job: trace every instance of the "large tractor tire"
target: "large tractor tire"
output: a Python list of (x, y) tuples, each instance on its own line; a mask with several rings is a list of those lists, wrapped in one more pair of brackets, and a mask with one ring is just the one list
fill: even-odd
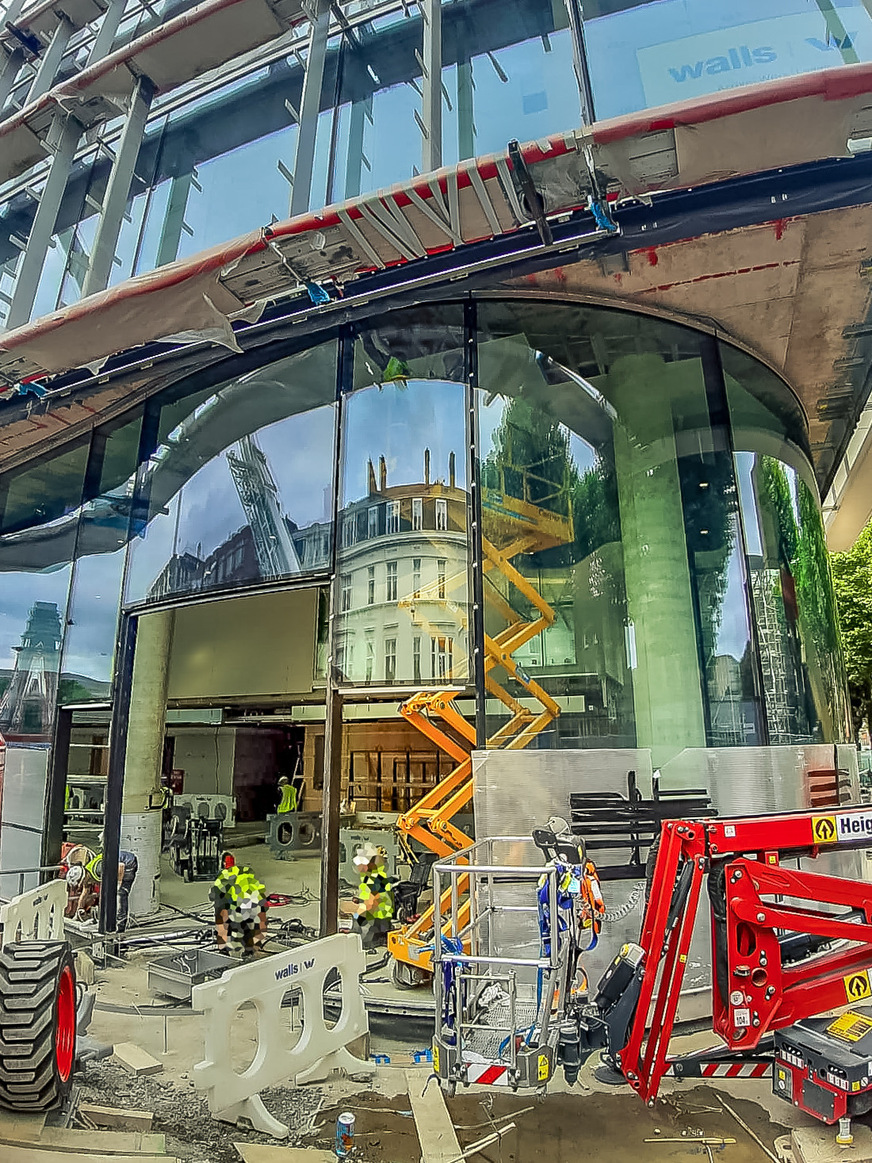
[(43, 1111), (61, 1103), (71, 1087), (76, 1045), (76, 987), (71, 950), (65, 942), (34, 942), (5, 945), (0, 951), (0, 1106), (17, 1111)]

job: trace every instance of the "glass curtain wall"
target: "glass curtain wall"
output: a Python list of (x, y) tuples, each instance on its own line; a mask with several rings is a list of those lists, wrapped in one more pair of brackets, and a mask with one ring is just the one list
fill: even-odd
[(742, 352), (723, 347), (723, 360), (735, 447), (736, 471), (748, 554), (750, 590), (754, 607), (771, 743), (842, 741), (850, 738), (849, 712), (826, 544), (814, 478), (811, 471), (804, 420), (797, 402), (786, 393), (783, 384), (763, 365)]
[(596, 119), (603, 119), (747, 85), (872, 59), (872, 13), (862, 0), (769, 0), (765, 6), (746, 0), (581, 0), (587, 61), (592, 83)]
[[(111, 285), (289, 216), (299, 128), (298, 124), (308, 40), (303, 32), (282, 56), (166, 112), (157, 104), (142, 142), (110, 277)], [(442, 8), (442, 155), (444, 164), (505, 148), (509, 139), (532, 140), (577, 127), (580, 119), (580, 96), (573, 66), (573, 47), (564, 4), (523, 0), (508, 11), (493, 0), (456, 0)], [(328, 40), (308, 207), (318, 208), (407, 180), (423, 170), (428, 137), (422, 109), (423, 23), (418, 6), (404, 4), (370, 19), (356, 20)], [(73, 167), (46, 257), (33, 314), (42, 315), (79, 299), (96, 231), (97, 213), (109, 178), (111, 153), (98, 149)], [(32, 224), (41, 175), (5, 205), (0, 251), (0, 290), (11, 295), (17, 261)]]
[(130, 547), (124, 599), (127, 606), (178, 595), (271, 582), (302, 575), (330, 572), (332, 558), (333, 469), (335, 452), (336, 344), (332, 341), (212, 388), (199, 389), (175, 399), (158, 399), (152, 406), (159, 408), (156, 449), (139, 472), (134, 537)]
[[(72, 563), (89, 443), (81, 441), (55, 455), (7, 475), (0, 483), (0, 718), (0, 731), (7, 741), (6, 770), (0, 793), (0, 868), (32, 868), (40, 864), (45, 790), (60, 675), (60, 664)], [(18, 886), (0, 880), (0, 894), (14, 895)]]
[(712, 411), (701, 354), (708, 337), (654, 319), (592, 308), (519, 303), (479, 304), (479, 401), (490, 744), (581, 747), (635, 746), (651, 748), (657, 766), (685, 748), (763, 741), (735, 486), (723, 418)]
[(344, 400), (337, 576), (337, 616), (334, 662), (342, 682), (375, 685), (467, 685), (469, 677), (468, 555), (466, 429), (462, 311), (459, 306), (440, 306), (397, 313), (360, 332), (355, 339), (350, 389)]

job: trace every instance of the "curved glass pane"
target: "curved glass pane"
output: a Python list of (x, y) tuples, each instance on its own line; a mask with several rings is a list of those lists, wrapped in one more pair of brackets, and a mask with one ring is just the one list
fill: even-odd
[(342, 681), (375, 685), (465, 685), (469, 676), (467, 511), (465, 397), (460, 311), (452, 307), (397, 314), (379, 327), (361, 334), (355, 344), (354, 391), (346, 398), (343, 411), (343, 446), (339, 523), (337, 617), (334, 663)]
[(776, 375), (745, 354), (722, 344), (722, 358), (732, 422), (737, 477), (748, 556), (750, 588), (754, 605), (771, 743), (840, 742), (851, 737), (833, 591), (816, 484), (800, 444), (805, 440), (797, 415), (798, 407)]
[(663, 764), (684, 748), (760, 741), (761, 725), (754, 687), (750, 619), (746, 604), (735, 489), (723, 425), (714, 417), (698, 334), (656, 320), (606, 310), (520, 302), (479, 305), (479, 409), (489, 684), (488, 731), (491, 745), (584, 747), (629, 746), (650, 748), (655, 765)]
[(214, 388), (167, 404), (161, 411), (159, 445), (141, 476), (137, 509), (143, 508), (143, 525), (130, 550), (125, 600), (128, 604), (327, 571), (331, 566), (335, 420), (336, 346), (330, 342)]
[(596, 116), (601, 119), (769, 80), (872, 59), (872, 16), (862, 0), (769, 0), (765, 6), (750, 0), (582, 0), (587, 54), (594, 93)]

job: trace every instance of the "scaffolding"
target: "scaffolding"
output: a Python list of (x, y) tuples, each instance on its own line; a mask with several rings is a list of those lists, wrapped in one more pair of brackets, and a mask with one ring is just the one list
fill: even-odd
[[(556, 612), (514, 562), (519, 557), (570, 543), (573, 537), (568, 463), (556, 483), (550, 479), (544, 462), (495, 466), (496, 486), (481, 489), (488, 538), (482, 538), (482, 570), (487, 588), (486, 609), (506, 624), (498, 633), (484, 635), (484, 683), (486, 694), (504, 707), (509, 717), (487, 738), (486, 748), (523, 750), (557, 719), (561, 709), (549, 693), (515, 661), (514, 653), (554, 624)], [(456, 707), (457, 689), (418, 692), (401, 705), (401, 715), (454, 760), (456, 767), (397, 821), (401, 840), (412, 859), (412, 840), (442, 858), (455, 857), (473, 843), (455, 821), (473, 799), (472, 752), (476, 745), (476, 728)], [(402, 984), (414, 984), (432, 973), (436, 901), (420, 917), (388, 934), (388, 948), (395, 961), (394, 976)], [(467, 627), (466, 607), (452, 597), (467, 578), (464, 570), (448, 580), (425, 588), (399, 602), (415, 623), (434, 638), (441, 630), (420, 611), (437, 601), (454, 616), (464, 631)], [(464, 929), (469, 920), (468, 881), (460, 876), (453, 890), (465, 899), (451, 914), (447, 894), (438, 901), (441, 931), (447, 938)], [(511, 679), (525, 692), (519, 699), (506, 688)]]

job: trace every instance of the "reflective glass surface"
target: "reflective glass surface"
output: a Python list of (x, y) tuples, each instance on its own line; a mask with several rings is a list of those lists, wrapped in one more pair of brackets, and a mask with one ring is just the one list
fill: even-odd
[(93, 495), (86, 500), (80, 510), (59, 688), (59, 704), (106, 701), (110, 697), (119, 606), (139, 447), (142, 419), (141, 410), (119, 425), (95, 432), (91, 455), (94, 477)]
[(872, 59), (872, 16), (863, 0), (769, 0), (765, 7), (751, 0), (582, 0), (585, 42), (597, 119), (610, 118), (649, 107), (690, 99), (746, 85)]
[(727, 393), (731, 412), (737, 476), (749, 566), (749, 582), (754, 608), (771, 743), (841, 741), (850, 738), (850, 725), (827, 550), (814, 479), (804, 452), (805, 436), (796, 405), (778, 379), (762, 365), (740, 351), (724, 348), (723, 357)]
[(460, 308), (438, 307), (397, 314), (359, 336), (355, 343), (353, 386), (343, 405), (342, 480), (338, 518), (337, 617), (334, 663), (342, 681), (375, 685), (464, 684), (469, 676), (467, 509), (465, 399)]
[(758, 742), (761, 729), (751, 674), (754, 664), (731, 462), (707, 396), (699, 334), (652, 319), (585, 307), (558, 307), (520, 302), (479, 306), (480, 423), (490, 744), (503, 747), (509, 738), (536, 746), (635, 746), (652, 748), (655, 765), (666, 761), (684, 747)]
[(161, 406), (158, 446), (140, 478), (135, 537), (130, 548), (125, 597), (128, 604), (181, 594), (256, 583), (329, 570), (331, 564), (336, 370), (336, 347), (331, 343), (291, 357), (213, 389), (206, 389)]

